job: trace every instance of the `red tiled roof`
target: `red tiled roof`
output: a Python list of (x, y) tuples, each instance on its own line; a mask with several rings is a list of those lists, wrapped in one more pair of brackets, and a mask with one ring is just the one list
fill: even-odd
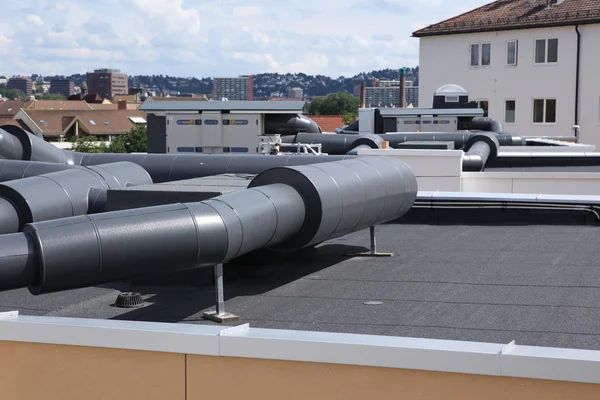
[[(77, 110), (73, 111), (63, 110), (23, 110), (43, 132), (44, 136), (56, 136), (61, 135), (70, 123), (76, 118), (82, 123), (82, 133), (92, 135), (113, 135), (126, 133), (136, 125), (128, 117), (140, 117), (147, 118), (144, 112), (136, 110)], [(25, 119), (23, 123), (31, 123)]]
[(414, 37), (432, 36), (454, 34), (490, 31), (520, 29), (595, 23), (600, 23), (600, 0), (564, 0), (548, 7), (548, 0), (498, 0), (460, 15), (413, 32)]
[(9, 100), (0, 102), (0, 118), (11, 118), (15, 116), (22, 108), (27, 108), (33, 101)]
[(309, 115), (308, 117), (320, 126), (323, 132), (334, 132), (336, 128), (340, 128), (345, 125), (344, 122), (343, 117), (339, 115)]

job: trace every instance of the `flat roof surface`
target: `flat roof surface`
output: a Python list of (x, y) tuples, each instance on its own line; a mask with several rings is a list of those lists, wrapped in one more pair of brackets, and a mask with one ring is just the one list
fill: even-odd
[[(240, 316), (241, 320), (232, 324), (250, 323), (253, 327), (354, 333), (504, 343), (516, 340), (516, 344), (600, 350), (600, 226), (503, 223), (500, 217), (496, 223), (440, 224), (392, 223), (377, 227), (378, 251), (395, 253), (392, 258), (371, 258), (349, 257), (349, 253), (364, 251), (369, 247), (368, 231), (361, 231), (291, 255), (256, 252), (225, 266), (225, 284), (226, 310)], [(19, 310), (22, 314), (149, 321), (215, 324), (202, 319), (202, 312), (215, 306), (211, 268), (190, 272), (37, 296), (23, 289), (0, 293), (0, 311)], [(113, 307), (118, 291), (140, 291), (148, 303), (143, 308), (125, 309)]]
[(153, 101), (149, 102), (145, 102), (137, 109), (145, 112), (154, 111), (217, 111), (221, 110), (242, 111), (283, 111), (304, 112), (308, 103), (304, 101)]

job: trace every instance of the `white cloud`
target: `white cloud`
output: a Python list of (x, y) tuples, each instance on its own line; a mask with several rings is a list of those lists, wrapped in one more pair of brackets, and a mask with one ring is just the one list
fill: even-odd
[(27, 15), (27, 20), (33, 24), (39, 26), (43, 25), (43, 21), (41, 17), (37, 15), (32, 14), (28, 14), (30, 15)]
[(492, 0), (374, 0), (367, 2), (356, 0), (256, 0), (249, 4), (241, 0), (22, 0), (7, 2), (0, 16), (0, 74), (57, 74), (82, 73), (95, 68), (106, 67), (118, 68), (131, 74), (163, 74), (183, 76), (219, 76), (268, 72), (300, 72), (333, 76), (350, 75), (375, 69), (417, 65), (418, 61), (418, 39), (409, 37), (413, 31), (485, 4)]

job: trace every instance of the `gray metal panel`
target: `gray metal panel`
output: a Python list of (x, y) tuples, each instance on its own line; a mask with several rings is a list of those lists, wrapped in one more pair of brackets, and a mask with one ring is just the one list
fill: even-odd
[(147, 114), (147, 153), (159, 153), (163, 154), (167, 152), (166, 137), (166, 116), (157, 116), (153, 114)]
[(218, 111), (222, 110), (239, 111), (254, 111), (256, 112), (263, 111), (267, 112), (272, 111), (289, 111), (295, 113), (302, 113), (306, 110), (306, 101), (153, 101), (143, 103), (138, 109), (149, 113), (167, 111)]
[(153, 182), (147, 171), (139, 165), (131, 162), (117, 162), (113, 163), (85, 167), (101, 176), (109, 189), (116, 188), (122, 188), (130, 186), (153, 184)]
[[(277, 183), (284, 183), (293, 187), (300, 193), (304, 200), (307, 214), (305, 223), (302, 229), (288, 241), (272, 246), (275, 250), (292, 251), (346, 234), (353, 224), (355, 229), (380, 224), (397, 218), (409, 211), (417, 192), (417, 182), (415, 176), (407, 165), (397, 158), (383, 157), (364, 157), (351, 160), (294, 167), (285, 167), (270, 169), (258, 175), (248, 187), (255, 187)], [(372, 169), (371, 176), (379, 173), (381, 180), (371, 186), (363, 186), (358, 175), (368, 178), (364, 173), (364, 169)], [(364, 201), (364, 209), (357, 223), (355, 214), (360, 206), (361, 200), (369, 198), (370, 202)], [(357, 188), (363, 192), (357, 195)], [(370, 219), (377, 213), (377, 218)], [(370, 191), (368, 196), (366, 190)]]
[(0, 247), (2, 250), (2, 256), (0, 259), (0, 290), (9, 290), (22, 287), (27, 287), (35, 282), (39, 268), (35, 244), (31, 236), (27, 234), (20, 233), (12, 234), (0, 235)]
[[(22, 152), (21, 159), (26, 160), (47, 162), (66, 163), (68, 162), (68, 156), (64, 151), (53, 145), (17, 126), (6, 126), (2, 129), (12, 135), (20, 141)], [(0, 147), (0, 153), (6, 158), (12, 158), (4, 154), (2, 149)], [(14, 155), (16, 147), (11, 150)]]
[(0, 160), (0, 182), (2, 182), (34, 176), (60, 171), (70, 169), (82, 168), (74, 165), (40, 162), (13, 160)]
[(14, 205), (20, 216), (19, 230), (27, 223), (86, 214), (91, 210), (101, 210), (105, 208), (106, 195), (98, 192), (93, 192), (94, 198), (89, 197), (91, 188), (103, 190), (138, 184), (148, 184), (153, 182), (147, 172), (138, 164), (122, 162), (86, 168), (76, 168), (0, 183), (0, 197), (7, 199)]
[(0, 155), (7, 159), (17, 160), (21, 160), (23, 156), (23, 146), (19, 139), (9, 132), (9, 129), (7, 125), (3, 125), (0, 129)]
[(416, 108), (380, 108), (379, 111), (382, 117), (395, 116), (427, 115), (438, 115), (442, 116), (446, 115), (467, 116), (484, 116), (484, 110), (475, 108), (455, 109), (438, 109)]
[(20, 219), (19, 214), (13, 203), (5, 199), (0, 197), (0, 234), (11, 233), (18, 232), (20, 225)]

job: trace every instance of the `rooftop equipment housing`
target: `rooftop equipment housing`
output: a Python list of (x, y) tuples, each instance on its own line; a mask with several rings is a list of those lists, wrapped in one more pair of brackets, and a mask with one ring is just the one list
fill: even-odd
[(502, 132), (502, 125), (495, 120), (485, 117), (485, 111), (478, 107), (477, 103), (469, 100), (468, 92), (460, 86), (455, 84), (447, 84), (437, 89), (433, 96), (433, 108), (359, 108), (359, 117), (357, 121), (338, 131), (338, 133), (375, 134), (414, 132), (428, 132), (432, 133), (445, 132), (455, 132), (465, 130), (479, 130), (493, 132)]
[(301, 132), (314, 133), (321, 133), (319, 126), (313, 121), (301, 114), (308, 111), (307, 103), (303, 101), (156, 101), (144, 103), (139, 109), (148, 114), (148, 153), (195, 153), (210, 154), (233, 153), (260, 153), (259, 141), (261, 136), (283, 135), (295, 135)]

